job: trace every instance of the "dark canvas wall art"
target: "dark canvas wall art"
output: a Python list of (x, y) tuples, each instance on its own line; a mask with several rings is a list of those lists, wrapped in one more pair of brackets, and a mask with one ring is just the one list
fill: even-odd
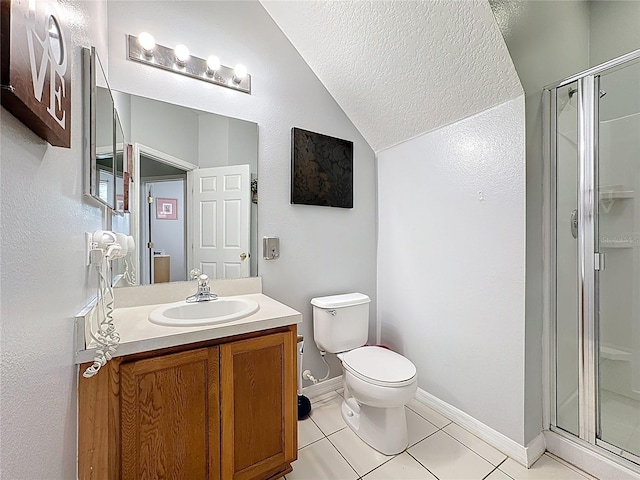
[(353, 208), (353, 142), (293, 127), (292, 132), (292, 163), (291, 204), (299, 204)]

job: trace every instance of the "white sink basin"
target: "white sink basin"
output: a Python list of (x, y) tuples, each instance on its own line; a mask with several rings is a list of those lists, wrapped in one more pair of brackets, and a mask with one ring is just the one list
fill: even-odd
[(228, 322), (242, 318), (251, 315), (259, 309), (259, 305), (255, 300), (244, 298), (226, 298), (222, 297), (215, 300), (202, 302), (188, 303), (184, 301), (164, 305), (152, 311), (149, 315), (149, 321), (155, 324), (167, 326), (191, 326), (210, 325)]

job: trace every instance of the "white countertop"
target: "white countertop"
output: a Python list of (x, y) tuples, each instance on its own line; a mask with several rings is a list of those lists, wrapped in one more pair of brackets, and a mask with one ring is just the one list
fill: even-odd
[[(164, 326), (153, 324), (148, 320), (148, 316), (151, 311), (168, 302), (118, 308), (114, 309), (113, 322), (120, 336), (120, 343), (114, 356), (121, 356), (164, 348), (265, 330), (300, 323), (303, 315), (293, 309), (261, 293), (237, 295), (237, 296), (255, 300), (260, 306), (259, 310), (250, 316), (222, 324), (187, 327)], [(92, 361), (95, 355), (95, 344), (87, 342), (87, 348), (76, 351), (76, 363), (80, 363)]]

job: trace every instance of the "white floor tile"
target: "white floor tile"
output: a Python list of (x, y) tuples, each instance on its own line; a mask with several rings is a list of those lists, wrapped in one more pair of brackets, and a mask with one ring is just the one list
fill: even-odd
[(407, 406), (412, 410), (433, 424), (440, 429), (452, 422), (445, 417), (434, 411), (434, 410), (418, 401), (414, 398), (415, 399), (411, 399)]
[(481, 480), (491, 472), (495, 467), (491, 464), (444, 432), (440, 430), (409, 449), (408, 452), (414, 457), (440, 480)]
[(487, 476), (484, 480), (514, 480), (509, 476), (500, 470), (499, 469), (495, 469), (491, 474)]
[(417, 443), (432, 434), (436, 432), (438, 428), (410, 409), (406, 408), (406, 413), (409, 447)]
[(399, 455), (363, 477), (366, 480), (438, 480), (433, 475), (408, 454), (406, 452)]
[(444, 428), (443, 430), (447, 433), (485, 459), (495, 466), (496, 466), (503, 462), (507, 457), (507, 456), (477, 437), (455, 423), (451, 423)]
[(334, 391), (332, 396), (316, 403), (313, 402), (310, 417), (326, 436), (344, 428), (346, 428), (346, 424), (343, 419), (341, 413), (341, 406), (343, 398), (336, 393)]
[(573, 469), (566, 466), (547, 455), (543, 455), (532, 467), (528, 469), (511, 459), (508, 459), (498, 468), (516, 480), (585, 480), (586, 477), (580, 474)]
[(287, 480), (356, 480), (359, 476), (349, 465), (331, 443), (326, 439), (322, 439), (298, 451), (298, 460), (292, 463), (293, 471), (286, 475)]
[(354, 470), (361, 476), (364, 475), (392, 458), (377, 451), (371, 447), (362, 440), (348, 427), (329, 436), (329, 440), (343, 456)]
[(324, 437), (324, 435), (314, 422), (310, 418), (306, 418), (308, 419), (298, 421), (298, 448), (302, 448)]

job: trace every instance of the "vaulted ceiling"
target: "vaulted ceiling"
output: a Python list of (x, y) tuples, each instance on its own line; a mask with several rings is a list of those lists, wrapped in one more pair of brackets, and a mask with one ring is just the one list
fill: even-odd
[(377, 152), (424, 133), (465, 118), (523, 94), (517, 74), (487, 1), (482, 0), (342, 1), (280, 1), (260, 0), (264, 7), (362, 134), (373, 149)]

